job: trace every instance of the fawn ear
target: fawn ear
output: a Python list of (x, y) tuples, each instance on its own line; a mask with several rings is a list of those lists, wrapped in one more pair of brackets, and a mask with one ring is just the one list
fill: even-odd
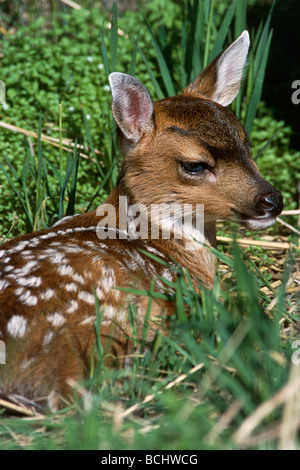
[(138, 142), (144, 133), (148, 133), (151, 131), (153, 124), (152, 113), (153, 115), (153, 102), (147, 89), (135, 78), (129, 75), (117, 72), (109, 74), (109, 80), (113, 99), (112, 108), (113, 115), (120, 129), (126, 138), (134, 142)]
[(227, 49), (213, 60), (192, 83), (183, 92), (195, 95), (203, 96), (224, 106), (229, 105), (235, 98), (238, 94), (250, 43), (248, 31), (245, 30)]

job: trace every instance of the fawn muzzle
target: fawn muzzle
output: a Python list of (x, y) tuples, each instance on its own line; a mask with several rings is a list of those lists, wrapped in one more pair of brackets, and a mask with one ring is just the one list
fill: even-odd
[(283, 206), (283, 200), (282, 196), (280, 192), (274, 189), (272, 192), (262, 195), (257, 196), (257, 205), (266, 213), (270, 215), (271, 216), (276, 217), (282, 212)]
[(238, 221), (243, 224), (247, 228), (254, 230), (263, 230), (271, 226), (275, 221), (277, 216), (279, 216), (283, 209), (283, 201), (282, 194), (268, 183), (266, 184), (271, 188), (269, 191), (260, 193), (255, 196), (253, 206), (248, 210), (238, 215)]

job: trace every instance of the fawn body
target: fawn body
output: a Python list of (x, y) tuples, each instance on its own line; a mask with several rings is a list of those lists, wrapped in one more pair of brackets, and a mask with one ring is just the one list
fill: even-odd
[[(58, 225), (39, 233), (28, 234), (6, 243), (0, 249), (0, 339), (6, 343), (6, 365), (0, 366), (0, 391), (22, 395), (33, 399), (45, 397), (51, 410), (56, 410), (72, 392), (69, 379), (80, 381), (88, 374), (95, 337), (95, 295), (104, 311), (100, 332), (102, 342), (112, 365), (122, 365), (131, 348), (128, 303), (136, 305), (138, 335), (142, 330), (147, 303), (147, 297), (130, 294), (116, 288), (121, 287), (148, 290), (153, 278), (157, 290), (164, 286), (159, 276), (174, 280), (174, 271), (144, 255), (140, 249), (154, 253), (170, 264), (173, 259), (188, 268), (194, 283), (212, 287), (215, 273), (215, 261), (209, 250), (193, 241), (198, 236), (192, 223), (185, 225), (181, 240), (171, 235), (170, 239), (130, 236), (130, 230), (121, 238), (119, 225), (113, 228), (115, 238), (98, 239), (97, 230), (101, 218), (95, 211), (62, 220)], [(124, 74), (114, 73), (110, 75), (114, 117), (118, 125), (124, 161), (117, 186), (106, 202), (114, 207), (118, 217), (122, 196), (127, 198), (128, 206), (141, 203), (147, 212), (152, 204), (204, 204), (204, 240), (207, 245), (215, 246), (215, 223), (217, 219), (234, 220), (256, 230), (269, 227), (282, 210), (282, 195), (262, 178), (250, 157), (249, 142), (243, 127), (226, 107), (237, 96), (249, 45), (248, 33), (244, 32), (236, 41), (210, 64), (180, 95), (153, 103), (147, 90), (134, 78)], [(160, 320), (173, 313), (175, 306), (165, 302), (154, 301), (152, 305), (147, 339), (152, 340), (154, 330), (165, 326)], [(159, 221), (161, 230), (165, 221), (162, 217)], [(195, 244), (194, 249), (187, 248), (190, 243)]]

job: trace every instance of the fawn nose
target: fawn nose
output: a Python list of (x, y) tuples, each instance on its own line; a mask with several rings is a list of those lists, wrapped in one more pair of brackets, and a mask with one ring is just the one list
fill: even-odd
[(261, 195), (258, 195), (256, 201), (259, 207), (262, 209), (266, 212), (275, 217), (279, 215), (282, 212), (283, 208), (283, 199), (281, 193), (278, 191), (273, 191), (273, 192)]

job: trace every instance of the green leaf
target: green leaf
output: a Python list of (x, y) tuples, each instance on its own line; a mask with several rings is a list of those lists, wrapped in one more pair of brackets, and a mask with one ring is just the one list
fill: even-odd
[(147, 25), (154, 48), (158, 63), (161, 74), (162, 79), (166, 89), (168, 96), (173, 96), (176, 94), (174, 86), (169, 70), (168, 66), (165, 60), (162, 52), (160, 48), (158, 43), (154, 37), (153, 33), (150, 26), (148, 25)]

